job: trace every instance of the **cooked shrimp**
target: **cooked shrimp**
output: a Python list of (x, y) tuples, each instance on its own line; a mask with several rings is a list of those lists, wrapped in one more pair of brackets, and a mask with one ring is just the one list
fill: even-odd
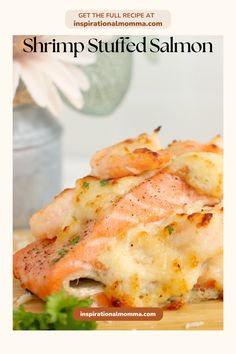
[(170, 152), (166, 150), (162, 150), (159, 141), (159, 132), (160, 128), (157, 128), (151, 135), (143, 134), (139, 135), (137, 138), (129, 139), (97, 152), (93, 157), (91, 161), (92, 175), (105, 179), (123, 177), (124, 176), (139, 175), (147, 171), (164, 168), (169, 163), (171, 156)]

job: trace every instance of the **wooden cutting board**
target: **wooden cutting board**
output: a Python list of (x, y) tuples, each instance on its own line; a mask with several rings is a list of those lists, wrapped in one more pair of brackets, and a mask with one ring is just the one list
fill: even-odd
[[(217, 300), (215, 301), (210, 301), (194, 304), (189, 304), (178, 310), (174, 311), (165, 311), (161, 321), (105, 321), (107, 322), (98, 321), (98, 329), (103, 330), (223, 330), (223, 302)], [(28, 243), (33, 241), (33, 238), (29, 231), (22, 230), (14, 232), (14, 250), (20, 249)], [(28, 311), (37, 312), (43, 311), (43, 301), (37, 298), (35, 298), (24, 305)], [(19, 282), (14, 279), (13, 291), (14, 307), (16, 307), (16, 303), (18, 298), (25, 293), (25, 290), (21, 288)]]

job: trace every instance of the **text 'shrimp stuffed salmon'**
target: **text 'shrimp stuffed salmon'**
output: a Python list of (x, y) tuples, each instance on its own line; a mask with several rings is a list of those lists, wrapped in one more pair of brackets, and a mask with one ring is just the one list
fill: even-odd
[(160, 146), (158, 128), (151, 135), (143, 134), (134, 139), (129, 139), (98, 152), (91, 159), (91, 175), (78, 180), (74, 189), (64, 190), (50, 205), (34, 214), (30, 221), (31, 230), (37, 240), (14, 254), (14, 276), (20, 280), (22, 286), (43, 299), (63, 289), (67, 292), (81, 298), (89, 296), (93, 298), (95, 305), (132, 306), (158, 306), (175, 309), (187, 302), (221, 298), (223, 294), (223, 209), (222, 205), (223, 191), (223, 156), (221, 136), (218, 136), (208, 144), (201, 144), (194, 141), (174, 141), (165, 149)]

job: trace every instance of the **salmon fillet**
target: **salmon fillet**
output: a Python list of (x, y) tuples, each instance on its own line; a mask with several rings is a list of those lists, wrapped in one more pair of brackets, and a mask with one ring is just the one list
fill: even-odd
[[(213, 199), (197, 193), (180, 178), (171, 174), (163, 173), (154, 176), (144, 181), (116, 202), (108, 209), (107, 213), (96, 220), (89, 221), (80, 231), (79, 235), (71, 235), (69, 227), (61, 239), (47, 239), (38, 241), (17, 252), (14, 256), (14, 274), (16, 278), (20, 279), (23, 286), (42, 298), (61, 289), (64, 279), (75, 272), (86, 273), (89, 278), (89, 271), (99, 274), (100, 271), (104, 272), (106, 268), (98, 259), (99, 256), (103, 251), (110, 238), (119, 236), (126, 233), (128, 229), (132, 228), (141, 223), (147, 223), (160, 220), (172, 215), (174, 213), (184, 213), (187, 209), (191, 210), (198, 209), (215, 202)], [(73, 240), (76, 236), (80, 237), (79, 243), (74, 244)], [(62, 258), (59, 253), (63, 254)]]

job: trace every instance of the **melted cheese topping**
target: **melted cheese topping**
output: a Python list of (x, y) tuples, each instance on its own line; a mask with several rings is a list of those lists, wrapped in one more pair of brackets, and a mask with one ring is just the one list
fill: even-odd
[(131, 176), (115, 179), (104, 181), (98, 179), (94, 177), (89, 176), (82, 179), (77, 180), (76, 185), (75, 195), (74, 202), (74, 214), (77, 219), (77, 223), (83, 224), (89, 220), (95, 220), (99, 217), (105, 214), (107, 210), (117, 202), (120, 198), (142, 182), (146, 179), (152, 176), (156, 172), (150, 172), (144, 174), (140, 176)]
[(180, 299), (186, 302), (191, 290), (197, 282), (199, 278), (206, 269), (204, 266), (207, 262), (212, 261), (222, 249), (222, 212), (218, 210), (211, 210), (211, 212), (203, 213), (197, 213), (190, 215), (178, 215), (160, 223), (152, 223), (145, 225), (140, 225), (128, 231), (125, 237), (120, 236), (112, 239), (107, 246), (106, 251), (101, 254), (99, 259), (107, 268), (107, 272), (101, 276), (101, 280), (106, 286), (106, 293), (113, 298), (118, 298), (123, 304), (134, 306), (155, 306), (160, 305), (171, 299)]
[(168, 167), (171, 172), (178, 175), (186, 181), (190, 185), (198, 191), (207, 195), (218, 198), (222, 198), (223, 194), (223, 157), (221, 154), (217, 154), (208, 152), (196, 152), (194, 153), (188, 153), (178, 156)]

